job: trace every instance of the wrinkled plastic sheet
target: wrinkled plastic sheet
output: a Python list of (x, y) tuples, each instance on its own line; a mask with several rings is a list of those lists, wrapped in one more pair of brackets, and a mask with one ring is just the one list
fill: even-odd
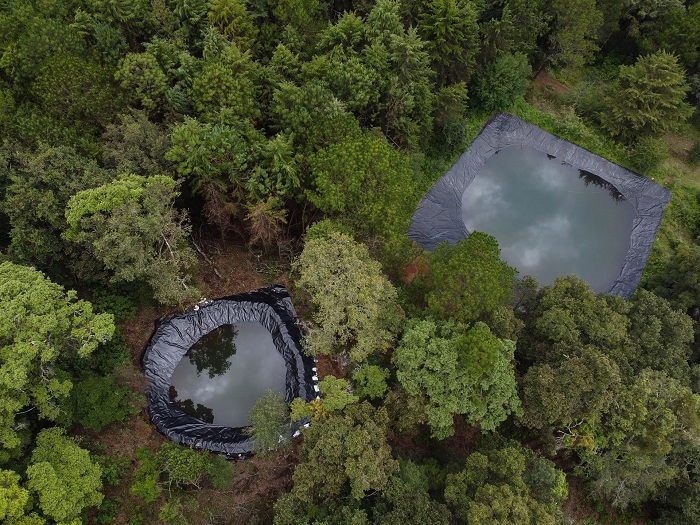
[(609, 292), (625, 298), (631, 297), (640, 280), (663, 217), (663, 212), (671, 197), (670, 192), (652, 181), (583, 148), (547, 132), (510, 114), (497, 114), (484, 127), (465, 153), (461, 155), (455, 163), (433, 186), (422, 200), (414, 214), (408, 236), (430, 251), (444, 240), (453, 244), (469, 235), (462, 218), (462, 196), (490, 156), (509, 146), (528, 146), (555, 157), (565, 163), (598, 176), (615, 187), (634, 207), (635, 213), (628, 251), (619, 275)]
[(145, 376), (149, 383), (147, 394), (149, 416), (156, 428), (171, 440), (190, 447), (205, 449), (224, 454), (232, 458), (246, 457), (254, 450), (253, 438), (245, 431), (247, 427), (235, 428), (207, 423), (185, 413), (170, 399), (169, 389), (173, 372), (184, 355), (199, 339), (223, 325), (249, 321), (258, 321), (270, 331), (275, 345), (286, 362), (286, 386), (285, 399), (289, 403), (297, 396), (308, 402), (317, 397), (316, 372), (314, 360), (302, 353), (300, 343), (302, 335), (291, 300), (286, 289), (279, 284), (251, 292), (203, 302), (182, 313), (159, 320), (148, 344), (142, 362)]

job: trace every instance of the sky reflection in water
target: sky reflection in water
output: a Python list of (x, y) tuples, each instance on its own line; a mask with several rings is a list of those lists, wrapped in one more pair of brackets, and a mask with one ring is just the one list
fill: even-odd
[(284, 393), (286, 380), (286, 363), (275, 346), (270, 332), (258, 322), (241, 322), (234, 325), (225, 325), (210, 333), (195, 344), (176, 367), (171, 380), (170, 394), (182, 410), (209, 423), (235, 427), (245, 426), (248, 413), (256, 401), (269, 388), (276, 392)]
[(479, 230), (493, 235), (498, 241), (502, 251), (502, 258), (519, 270), (521, 275), (528, 274), (536, 278), (542, 286), (553, 283), (557, 275), (575, 274), (588, 282), (595, 292), (608, 291), (620, 273), (628, 249), (635, 209), (610, 185), (594, 175), (563, 164), (560, 160), (530, 147), (511, 146), (490, 157), (464, 193), (462, 200), (462, 216), (468, 231)]

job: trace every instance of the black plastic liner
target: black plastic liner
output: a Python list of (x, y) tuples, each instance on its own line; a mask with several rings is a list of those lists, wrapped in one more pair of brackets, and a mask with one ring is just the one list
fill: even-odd
[(157, 429), (172, 440), (188, 446), (225, 454), (230, 457), (243, 457), (253, 452), (254, 439), (244, 431), (246, 427), (235, 428), (207, 423), (185, 413), (170, 399), (169, 390), (172, 374), (185, 353), (202, 337), (223, 325), (247, 321), (258, 321), (270, 331), (275, 345), (286, 362), (286, 388), (285, 399), (289, 403), (297, 396), (308, 402), (316, 398), (318, 390), (315, 364), (314, 360), (301, 352), (300, 341), (302, 336), (291, 300), (285, 287), (278, 284), (251, 292), (203, 302), (180, 314), (159, 320), (146, 349), (142, 362), (144, 373), (149, 383), (147, 395), (149, 416)]
[(465, 153), (461, 155), (455, 163), (433, 186), (422, 200), (414, 214), (408, 236), (430, 251), (443, 241), (454, 243), (470, 235), (462, 219), (462, 196), (488, 158), (502, 149), (512, 145), (532, 147), (582, 171), (599, 177), (616, 188), (619, 193), (633, 205), (635, 213), (628, 251), (619, 276), (608, 292), (627, 298), (631, 297), (639, 282), (658, 231), (666, 205), (670, 202), (671, 195), (669, 191), (648, 179), (568, 141), (551, 134), (510, 114), (496, 114), (484, 127)]

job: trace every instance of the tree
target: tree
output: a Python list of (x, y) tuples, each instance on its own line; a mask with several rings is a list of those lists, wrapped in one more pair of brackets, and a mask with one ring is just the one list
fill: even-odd
[(463, 81), (468, 81), (476, 63), (475, 58), (479, 50), (479, 31), (477, 21), (478, 12), (474, 4), (468, 0), (432, 0), (423, 7), (419, 16), (418, 31), (427, 44), (427, 48), (432, 60), (432, 68), (436, 72), (439, 86), (443, 86)]
[(522, 381), (523, 414), (520, 421), (529, 428), (545, 430), (550, 437), (554, 432), (555, 446), (573, 449), (594, 447), (594, 433), (598, 431), (601, 420), (620, 390), (622, 381), (619, 370), (615, 362), (593, 348), (585, 348), (579, 354), (571, 356), (560, 363), (545, 363), (532, 366), (527, 369)]
[(244, 50), (252, 49), (256, 41), (258, 34), (258, 30), (254, 23), (253, 18), (247, 8), (246, 3), (240, 0), (214, 0), (210, 2), (208, 17), (211, 24), (221, 32), (221, 34), (236, 43), (238, 47)]
[(91, 130), (101, 130), (123, 106), (123, 98), (112, 82), (115, 74), (114, 68), (70, 54), (50, 54), (43, 64), (32, 86), (31, 91), (41, 105), (41, 109), (65, 124), (82, 127), (87, 127)]
[(20, 476), (12, 470), (6, 470), (0, 469), (0, 520), (6, 522), (24, 516), (24, 509), (29, 499), (29, 492), (19, 484)]
[(595, 0), (581, 0), (574, 2), (568, 2), (564, 0), (554, 0), (550, 7), (553, 18), (553, 28), (550, 36), (551, 56), (555, 64), (564, 66), (581, 67), (587, 63), (598, 49), (597, 43), (598, 33), (603, 23), (603, 16), (597, 7)]
[(287, 444), (289, 440), (290, 422), (289, 407), (285, 400), (284, 395), (275, 393), (269, 388), (264, 395), (255, 402), (248, 415), (247, 421), (251, 428), (251, 433), (254, 438), (254, 450), (264, 453), (275, 450)]
[(63, 408), (63, 413), (61, 417), (61, 423), (69, 427), (71, 422), (76, 422), (97, 432), (107, 425), (117, 421), (123, 421), (139, 410), (134, 407), (133, 393), (126, 387), (117, 385), (112, 374), (104, 376), (89, 372), (82, 375), (75, 383), (68, 399)]
[(366, 132), (355, 135), (349, 135), (346, 139), (325, 148), (309, 158), (309, 165), (314, 182), (314, 189), (306, 192), (309, 200), (323, 212), (340, 216), (358, 230), (371, 235), (385, 236), (398, 231), (402, 236), (407, 229), (415, 198), (414, 184), (408, 158), (390, 146), (382, 135), (371, 132)]
[(525, 326), (518, 340), (518, 350), (519, 358), (534, 363), (542, 363), (554, 366), (580, 353), (585, 347), (592, 347), (614, 360), (623, 375), (630, 373), (629, 356), (628, 319), (629, 303), (619, 297), (605, 294), (594, 295), (587, 283), (572, 275), (567, 277), (558, 277), (553, 285), (543, 287), (534, 299), (529, 300), (525, 316)]
[(475, 94), (478, 108), (481, 112), (488, 114), (500, 110), (508, 110), (519, 96), (523, 96), (529, 84), (531, 69), (526, 56), (521, 53), (503, 53), (493, 61), (480, 67), (477, 73)]
[[(66, 227), (64, 211), (71, 196), (80, 191), (109, 181), (112, 176), (108, 171), (101, 169), (96, 162), (81, 155), (70, 147), (53, 147), (42, 145), (33, 153), (18, 151), (8, 161), (8, 185), (3, 204), (3, 212), (8, 216), (11, 228), (10, 232), (11, 242), (7, 252), (18, 262), (35, 265), (46, 272), (55, 272), (68, 263), (66, 244), (59, 235)], [(77, 256), (70, 262), (76, 264)]]
[(200, 71), (193, 76), (190, 94), (195, 110), (200, 113), (205, 120), (214, 121), (221, 110), (225, 111), (227, 116), (245, 119), (251, 119), (259, 116), (257, 87), (254, 78), (254, 72), (257, 65), (252, 59), (249, 51), (241, 51), (234, 42), (230, 42), (220, 54), (205, 61)]
[(235, 125), (202, 123), (196, 119), (186, 118), (184, 122), (175, 128), (171, 134), (172, 147), (165, 153), (165, 159), (174, 163), (177, 173), (187, 181), (194, 192), (202, 195), (205, 200), (205, 216), (224, 233), (230, 228), (230, 219), (242, 215), (242, 203), (245, 199), (244, 184), (251, 171), (250, 167), (256, 163), (257, 157), (256, 152), (260, 150), (264, 139), (250, 124), (239, 123)]
[(602, 439), (596, 448), (582, 455), (586, 464), (583, 471), (598, 495), (606, 498), (616, 507), (624, 509), (631, 504), (641, 503), (658, 493), (661, 488), (669, 486), (672, 481), (683, 473), (669, 462), (669, 456), (674, 450), (681, 451), (696, 447), (700, 440), (700, 419), (698, 415), (700, 407), (700, 397), (663, 372), (644, 369), (620, 392), (603, 423)]
[(162, 107), (168, 84), (167, 77), (153, 55), (147, 52), (141, 53), (128, 53), (121, 61), (115, 76), (124, 92), (128, 94), (132, 102), (137, 102), (142, 109), (153, 112)]
[(438, 246), (429, 258), (430, 270), (425, 276), (419, 276), (416, 282), (426, 288), (425, 298), (429, 312), (438, 316), (466, 323), (476, 320), (498, 307), (508, 303), (512, 297), (513, 280), (517, 271), (500, 260), (500, 250), (495, 238), (485, 233), (473, 232), (466, 239), (459, 241), (453, 246), (443, 243)]
[(396, 471), (373, 509), (375, 522), (379, 525), (391, 525), (399, 523), (406, 525), (420, 525), (429, 523), (436, 525), (448, 525), (452, 523), (452, 515), (445, 505), (433, 499), (428, 492), (432, 484), (425, 469), (409, 460), (400, 461), (400, 469)]
[(323, 411), (326, 413), (343, 410), (348, 405), (356, 402), (360, 399), (351, 393), (348, 381), (329, 375), (318, 383), (319, 391), (323, 394), (322, 405)]
[(155, 456), (155, 460), (160, 469), (160, 473), (167, 477), (168, 488), (174, 484), (181, 486), (193, 486), (197, 488), (201, 488), (204, 477), (210, 472), (212, 464), (209, 454), (205, 451), (197, 451), (190, 448), (184, 447), (180, 444), (168, 441), (162, 445)]
[(364, 365), (353, 374), (353, 381), (356, 387), (356, 390), (359, 396), (374, 399), (382, 399), (388, 388), (386, 380), (389, 378), (389, 371), (381, 367), (374, 365)]
[(693, 320), (683, 312), (673, 309), (668, 301), (644, 289), (637, 291), (631, 301), (629, 335), (633, 348), (632, 352), (633, 358), (632, 363), (637, 373), (646, 368), (664, 372), (685, 384), (689, 382), (689, 363), (691, 356), (691, 345), (694, 339)]
[(677, 57), (664, 51), (659, 51), (653, 54), (639, 57), (633, 66), (621, 66), (618, 77), (611, 87), (605, 100), (606, 110), (600, 115), (602, 124), (613, 136), (629, 141), (642, 136), (658, 136), (670, 130), (674, 129), (691, 115), (692, 109), (685, 101), (686, 93), (689, 89), (683, 68), (679, 65)]
[(16, 416), (23, 409), (35, 410), (40, 418), (54, 420), (58, 417), (62, 400), (67, 397), (73, 386), (65, 369), (68, 359), (84, 358), (92, 353), (101, 342), (106, 342), (114, 332), (113, 317), (109, 314), (94, 314), (90, 303), (78, 299), (75, 291), (66, 291), (36, 270), (8, 262), (0, 263), (0, 302), (4, 305), (0, 312), (0, 437), (0, 447), (11, 450), (20, 444)]
[(87, 450), (82, 449), (66, 436), (63, 430), (58, 428), (41, 430), (36, 439), (36, 448), (32, 454), (30, 465), (27, 469), (27, 485), (30, 490), (37, 494), (42, 512), (58, 522), (69, 522), (79, 517), (83, 509), (99, 505), (103, 500), (101, 475), (102, 471), (99, 465), (93, 463)]
[(288, 81), (282, 81), (274, 92), (271, 107), (273, 125), (294, 138), (295, 147), (306, 156), (323, 147), (335, 144), (350, 135), (358, 133), (360, 129), (358, 121), (323, 83), (317, 80), (310, 80), (297, 85)]
[(303, 250), (296, 263), (299, 274), (298, 285), (309, 292), (317, 309), (313, 316), (317, 326), (311, 329), (306, 339), (305, 349), (312, 354), (338, 354), (357, 363), (365, 361), (372, 353), (382, 353), (388, 350), (400, 325), (403, 312), (397, 303), (397, 291), (381, 272), (380, 265), (371, 258), (366, 247), (357, 243), (345, 234), (334, 232), (327, 236), (307, 240)]
[(410, 395), (416, 397), (425, 396), (427, 421), (431, 428), (431, 434), (440, 440), (453, 435), (453, 416), (462, 413), (469, 424), (478, 425), (484, 430), (493, 430), (512, 413), (520, 414), (520, 407), (512, 362), (514, 345), (511, 341), (501, 341), (493, 335), (484, 323), (476, 323), (471, 329), (452, 323), (439, 324), (430, 320), (409, 322), (398, 347), (393, 354), (392, 361), (397, 368), (397, 379)]
[(105, 165), (116, 170), (120, 173), (133, 173), (144, 176), (168, 173), (173, 168), (164, 158), (171, 145), (169, 135), (163, 127), (151, 121), (145, 111), (132, 110), (128, 112), (118, 116), (116, 122), (107, 126), (102, 138), (102, 154)]
[[(563, 472), (557, 471), (552, 463), (537, 457), (517, 444), (506, 444), (495, 449), (475, 452), (468, 456), (463, 470), (457, 473), (448, 474), (445, 489), (445, 500), (456, 516), (468, 523), (508, 524), (521, 525), (553, 525), (557, 523), (558, 503), (567, 496), (568, 490)], [(539, 475), (534, 478), (533, 471)]]
[(674, 308), (677, 308), (686, 313), (695, 320), (695, 349), (700, 343), (700, 246), (681, 243), (671, 256), (663, 270), (654, 273), (649, 280), (648, 286), (653, 292), (670, 301)]
[(362, 499), (368, 491), (382, 490), (399, 464), (391, 457), (391, 448), (386, 441), (388, 419), (384, 409), (374, 409), (366, 403), (350, 406), (343, 415), (333, 415), (315, 421), (304, 433), (304, 439), (300, 452), (300, 462), (297, 466), (293, 476), (294, 485), (291, 495), (307, 505), (316, 504), (348, 496), (356, 501)]
[(182, 303), (199, 295), (197, 290), (187, 284), (188, 277), (185, 273), (196, 261), (193, 251), (187, 243), (189, 224), (186, 215), (174, 209), (173, 201), (177, 194), (175, 181), (167, 176), (144, 177), (128, 174), (112, 182), (94, 189), (81, 191), (70, 199), (65, 213), (68, 227), (64, 234), (65, 239), (82, 244), (111, 274), (114, 281), (145, 281), (150, 285), (157, 300), (164, 304)]

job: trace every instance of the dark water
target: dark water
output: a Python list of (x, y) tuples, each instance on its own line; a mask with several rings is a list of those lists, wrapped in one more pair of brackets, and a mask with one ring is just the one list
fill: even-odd
[(184, 411), (207, 422), (232, 427), (244, 426), (249, 411), (257, 400), (269, 389), (281, 393), (285, 392), (286, 370), (285, 361), (274, 345), (270, 332), (258, 322), (243, 322), (232, 325), (225, 325), (202, 338), (187, 352), (174, 371), (171, 382), (170, 395)]
[(635, 209), (613, 186), (594, 175), (564, 164), (558, 159), (530, 147), (511, 146), (490, 157), (463, 195), (462, 204), (463, 221), (469, 231), (479, 230), (493, 235), (498, 241), (502, 251), (502, 258), (522, 274), (533, 275), (541, 285), (552, 284), (557, 275), (575, 274), (589, 283), (594, 291), (608, 291), (620, 273), (628, 249)]

